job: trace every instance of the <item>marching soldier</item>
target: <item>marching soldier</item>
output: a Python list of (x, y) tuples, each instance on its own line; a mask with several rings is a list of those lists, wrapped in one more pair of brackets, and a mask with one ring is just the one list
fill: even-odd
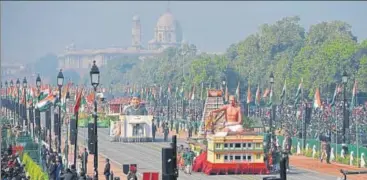
[(168, 139), (169, 130), (168, 123), (166, 122), (163, 128), (164, 137), (164, 141), (167, 141)]
[(137, 175), (136, 174), (137, 170), (135, 166), (130, 166), (130, 170), (128, 175), (127, 176), (127, 180), (137, 180)]
[(188, 129), (188, 138), (191, 138), (192, 137), (193, 127), (193, 122), (195, 121), (191, 120), (188, 125), (189, 126)]
[(291, 139), (289, 131), (286, 131), (286, 135), (283, 141), (283, 152), (285, 153), (286, 165), (286, 170), (289, 171), (289, 156), (291, 153), (292, 139)]
[(152, 121), (152, 141), (154, 142), (155, 141), (155, 137), (157, 129), (157, 127), (155, 123), (154, 122), (154, 118)]
[(330, 160), (331, 148), (330, 141), (327, 141), (326, 148), (326, 157), (327, 155), (326, 160), (327, 164), (330, 164)]
[(322, 150), (321, 148), (321, 154), (320, 158), (321, 164), (325, 158), (326, 159), (327, 154), (326, 147), (326, 141), (325, 143), (324, 138), (321, 142), (321, 146)]

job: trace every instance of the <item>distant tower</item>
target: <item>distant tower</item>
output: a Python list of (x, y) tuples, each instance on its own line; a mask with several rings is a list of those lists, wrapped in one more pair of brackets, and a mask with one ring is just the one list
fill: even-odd
[(133, 18), (132, 33), (132, 46), (139, 49), (141, 46), (141, 25), (139, 16), (135, 15)]

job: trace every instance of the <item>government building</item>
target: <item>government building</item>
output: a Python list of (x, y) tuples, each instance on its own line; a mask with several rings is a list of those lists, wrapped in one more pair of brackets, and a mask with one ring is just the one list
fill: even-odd
[(131, 33), (132, 41), (131, 46), (127, 48), (116, 48), (94, 49), (76, 49), (73, 44), (66, 47), (63, 53), (58, 55), (58, 69), (69, 70), (74, 70), (80, 74), (84, 74), (90, 70), (93, 61), (95, 60), (98, 66), (102, 66), (107, 64), (109, 60), (118, 57), (130, 57), (132, 56), (142, 58), (153, 56), (157, 55), (163, 52), (164, 49), (171, 47), (176, 47), (181, 45), (182, 39), (182, 30), (180, 25), (171, 12), (168, 9), (165, 13), (160, 16), (158, 20), (154, 29), (154, 35), (153, 39), (148, 42), (148, 46), (145, 48), (142, 46), (141, 37), (142, 28), (139, 15), (132, 18), (132, 35)]

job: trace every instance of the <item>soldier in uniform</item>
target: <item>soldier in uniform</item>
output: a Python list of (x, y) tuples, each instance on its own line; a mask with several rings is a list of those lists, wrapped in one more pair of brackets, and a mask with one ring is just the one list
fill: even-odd
[(137, 180), (137, 175), (136, 174), (137, 170), (135, 166), (130, 166), (130, 170), (127, 176), (127, 180)]
[(193, 122), (195, 122), (191, 119), (188, 124), (188, 138), (191, 138), (192, 137), (193, 127)]
[(167, 141), (168, 139), (169, 130), (168, 123), (166, 122), (163, 128), (164, 137), (164, 141)]
[(283, 141), (283, 153), (285, 154), (286, 164), (286, 170), (289, 171), (289, 155), (291, 154), (292, 140), (290, 136), (290, 132), (288, 131), (286, 131), (286, 135)]
[(154, 142), (155, 141), (155, 137), (157, 129), (157, 127), (155, 123), (154, 122), (154, 118), (152, 121), (152, 141)]
[(321, 141), (321, 154), (320, 158), (321, 164), (325, 158), (326, 159), (327, 154), (326, 149), (326, 142), (324, 138), (322, 138)]

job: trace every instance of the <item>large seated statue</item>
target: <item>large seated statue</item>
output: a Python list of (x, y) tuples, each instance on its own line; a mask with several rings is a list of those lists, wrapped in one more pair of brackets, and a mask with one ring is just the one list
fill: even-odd
[(218, 113), (224, 111), (225, 113), (225, 118), (226, 122), (224, 123), (224, 127), (223, 132), (226, 132), (232, 134), (236, 134), (243, 133), (244, 131), (242, 124), (242, 115), (240, 106), (238, 105), (234, 96), (232, 95), (230, 96), (229, 97), (229, 104), (225, 105), (220, 108), (216, 110), (211, 111), (210, 114), (211, 115), (214, 113)]
[(126, 108), (124, 114), (129, 116), (132, 115), (134, 116), (135, 115), (137, 116), (148, 115), (148, 113), (144, 104), (141, 104), (140, 95), (138, 94), (134, 94), (131, 100), (131, 105)]

